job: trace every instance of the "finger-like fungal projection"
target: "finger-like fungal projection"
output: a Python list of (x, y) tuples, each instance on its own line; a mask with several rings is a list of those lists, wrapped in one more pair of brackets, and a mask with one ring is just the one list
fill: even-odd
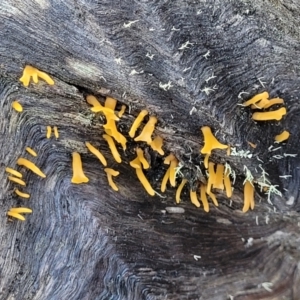
[(51, 127), (52, 126), (47, 126), (46, 137), (48, 139), (50, 139), (52, 130)]
[(34, 82), (34, 83), (38, 83), (38, 77), (42, 79), (47, 83), (50, 85), (54, 85), (54, 81), (53, 80), (48, 74), (37, 69), (29, 65), (26, 65), (23, 71), (23, 74), (20, 80), (26, 88), (27, 87), (28, 87), (30, 80), (31, 76)]
[(158, 152), (160, 155), (164, 155), (164, 152), (162, 148), (163, 144), (163, 140), (160, 136), (156, 136), (152, 141), (150, 144), (150, 146), (153, 150)]
[(169, 179), (170, 175), (170, 168), (168, 168), (163, 178), (161, 185), (161, 192), (165, 192), (167, 183)]
[(209, 212), (209, 206), (206, 194), (206, 186), (203, 184), (201, 184), (200, 187), (200, 198), (203, 205), (204, 209), (205, 212)]
[(214, 193), (210, 192), (209, 195), (209, 196), (212, 200), (215, 206), (218, 206), (218, 202)]
[(105, 103), (105, 107), (110, 109), (114, 111), (117, 103), (117, 100), (111, 97), (106, 97)]
[(194, 191), (190, 190), (190, 199), (193, 204), (197, 207), (200, 207), (200, 203), (197, 197), (196, 191)]
[(183, 188), (187, 182), (187, 179), (182, 179), (182, 180), (176, 191), (176, 202), (177, 204), (180, 203), (181, 199), (180, 200), (181, 193)]
[(143, 141), (150, 145), (152, 141), (152, 139), (151, 137), (153, 132), (155, 128), (155, 124), (157, 123), (157, 118), (153, 116), (151, 116), (146, 124), (143, 129), (140, 135), (135, 138), (134, 140), (137, 141)]
[(24, 158), (20, 158), (17, 160), (17, 164), (21, 166), (23, 166), (29, 169), (36, 174), (43, 178), (47, 177), (46, 176), (35, 164), (28, 160)]
[(126, 106), (124, 105), (122, 105), (121, 109), (118, 113), (118, 117), (121, 118), (125, 112), (126, 108)]
[(136, 174), (139, 180), (142, 184), (145, 189), (149, 195), (153, 196), (155, 195), (155, 191), (154, 190), (150, 184), (148, 180), (145, 176), (142, 169), (142, 164), (138, 158), (138, 157), (129, 163), (134, 169), (135, 167)]
[(282, 119), (282, 118), (286, 113), (286, 109), (285, 107), (281, 107), (280, 109), (272, 111), (266, 112), (256, 112), (252, 115), (252, 119), (256, 121), (263, 121), (276, 120), (278, 121)]
[(143, 150), (141, 148), (137, 148), (136, 150), (137, 156), (143, 167), (143, 169), (148, 169), (150, 166), (147, 160), (145, 159)]
[(6, 167), (5, 171), (8, 173), (9, 173), (15, 176), (15, 177), (22, 178), (22, 174), (19, 172), (9, 167)]
[(217, 149), (227, 149), (228, 147), (228, 145), (223, 144), (218, 141), (212, 133), (212, 132), (210, 128), (211, 127), (205, 126), (201, 128), (204, 138), (204, 145), (200, 152), (203, 154), (206, 154), (205, 160), (204, 164), (207, 169), (208, 156), (206, 155), (210, 155), (212, 150)]
[(134, 138), (136, 131), (144, 119), (145, 117), (148, 113), (148, 111), (146, 110), (142, 110), (137, 117), (133, 123), (129, 132), (129, 136), (132, 138)]
[(59, 138), (59, 134), (57, 126), (54, 126), (53, 129), (55, 138), (58, 139)]
[(214, 169), (214, 164), (213, 162), (209, 162), (208, 172), (209, 174), (207, 186), (207, 191), (206, 191), (208, 195), (211, 191), (211, 189), (216, 180), (216, 175)]
[(105, 115), (107, 119), (112, 119), (117, 121), (119, 120), (118, 116), (116, 116), (113, 110), (109, 108), (105, 107), (100, 104), (99, 106), (95, 106), (91, 108), (91, 111), (96, 113), (97, 112), (101, 112)]
[(284, 131), (280, 134), (275, 136), (275, 142), (279, 143), (285, 141), (289, 138), (290, 134), (289, 132), (285, 130), (286, 131)]
[(107, 123), (104, 125), (103, 126), (105, 129), (106, 134), (107, 134), (112, 137), (120, 144), (121, 144), (124, 151), (126, 150), (126, 146), (127, 140), (118, 130), (116, 126), (115, 120), (112, 119), (108, 119)]
[(223, 177), (224, 169), (224, 165), (220, 164), (217, 164), (217, 166), (215, 176), (215, 181), (213, 185), (213, 188), (215, 188), (219, 189), (224, 190)]
[(19, 184), (23, 186), (26, 186), (26, 183), (22, 180), (19, 178), (11, 176), (8, 177), (9, 180)]
[(119, 171), (117, 171), (113, 169), (109, 168), (105, 168), (104, 171), (106, 172), (108, 180), (109, 185), (110, 185), (113, 190), (117, 191), (119, 190), (115, 183), (113, 182), (112, 177), (113, 175), (114, 177), (119, 175)]
[(87, 103), (88, 103), (94, 107), (101, 106), (102, 106), (95, 96), (91, 95), (88, 95), (86, 98)]
[(242, 210), (244, 213), (248, 211), (250, 209), (248, 208), (254, 209), (254, 188), (253, 183), (247, 180), (244, 185), (244, 205)]
[(17, 208), (11, 208), (7, 213), (8, 216), (13, 217), (22, 221), (26, 221), (25, 220), (24, 216), (21, 215), (21, 213), (32, 213), (32, 210), (28, 208), (24, 207), (19, 207)]
[(13, 101), (12, 104), (13, 109), (18, 112), (22, 112), (23, 110), (23, 108), (21, 104), (17, 101)]
[(85, 144), (91, 153), (95, 155), (100, 161), (103, 165), (103, 166), (107, 166), (107, 162), (104, 156), (100, 151), (101, 150), (96, 149), (93, 145), (90, 144), (92, 143), (86, 142)]
[(73, 183), (78, 184), (90, 182), (88, 176), (87, 178), (83, 171), (81, 157), (79, 153), (75, 152), (73, 152), (72, 155), (72, 163), (73, 175), (71, 181)]
[(30, 198), (30, 194), (22, 192), (18, 189), (16, 189), (14, 190), (17, 195), (23, 198), (27, 198), (26, 199)]
[(276, 104), (284, 104), (284, 100), (280, 98), (272, 98), (274, 99), (270, 99), (267, 104), (265, 104), (263, 108), (265, 109), (270, 107)]
[(37, 156), (37, 154), (32, 148), (28, 147), (26, 147), (26, 151), (30, 154), (35, 157)]
[(118, 151), (115, 145), (114, 141), (111, 136), (110, 136), (106, 134), (102, 135), (102, 136), (107, 142), (111, 152), (116, 162), (121, 163), (122, 161), (122, 160)]
[(245, 106), (249, 106), (265, 99), (268, 99), (269, 97), (269, 96), (268, 92), (264, 92), (259, 94), (258, 94), (253, 97), (249, 100), (248, 100), (241, 105)]
[(265, 98), (256, 103), (251, 105), (251, 109), (261, 109), (265, 108), (265, 106), (269, 104), (269, 100)]
[(225, 170), (224, 173), (224, 184), (227, 197), (230, 198), (232, 197), (232, 187), (230, 179), (230, 175), (228, 170)]

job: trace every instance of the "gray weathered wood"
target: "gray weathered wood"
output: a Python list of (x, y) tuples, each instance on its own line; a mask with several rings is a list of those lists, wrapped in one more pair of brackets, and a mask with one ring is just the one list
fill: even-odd
[[(300, 46), (300, 6), (298, 1), (220, 1), (144, 1), (38, 0), (32, 1), (2, 0), (0, 6), (0, 59), (1, 201), (0, 299), (231, 299), (300, 299), (299, 234), (299, 183), (300, 175), (299, 144)], [(164, 213), (166, 207), (174, 206), (175, 189), (168, 187), (166, 198), (148, 196), (141, 187), (128, 163), (134, 156), (135, 143), (130, 141), (127, 152), (122, 153), (123, 164), (113, 162), (103, 138), (103, 120), (93, 116), (85, 100), (87, 94), (97, 95), (102, 101), (107, 94), (118, 99), (118, 110), (124, 103), (130, 108), (119, 123), (125, 135), (141, 109), (147, 109), (159, 119), (156, 133), (164, 137), (166, 154), (173, 151), (185, 166), (182, 170), (193, 185), (197, 166), (203, 158), (198, 152), (204, 144), (200, 126), (209, 125), (221, 141), (253, 153), (252, 159), (229, 156), (223, 151), (216, 151), (211, 159), (216, 162), (229, 162), (237, 173), (232, 207), (223, 194), (218, 194), (219, 208), (211, 207), (210, 214), (196, 208), (189, 202), (188, 189), (184, 190), (182, 214)], [(35, 161), (47, 175), (46, 180), (23, 170), (31, 198), (27, 201), (16, 197), (4, 171), (5, 166), (15, 166), (17, 158), (24, 155), (26, 145), (40, 153)], [(250, 109), (236, 105), (266, 89), (272, 97), (283, 97), (288, 113), (281, 122), (253, 123)], [(273, 207), (263, 193), (256, 193), (256, 209), (244, 215), (241, 211), (243, 199), (244, 164), (252, 171), (256, 179), (261, 175), (259, 164), (263, 165), (273, 185), (278, 185), (283, 197), (272, 196)], [(84, 141), (90, 141), (104, 152), (111, 166), (121, 171), (116, 181), (120, 189), (118, 193), (111, 190), (102, 167), (84, 146)], [(55, 81), (54, 87), (41, 83), (24, 88), (18, 80), (26, 63), (51, 74)], [(71, 185), (71, 154), (74, 150), (82, 153), (84, 168), (90, 180), (89, 184)], [(146, 174), (157, 191), (166, 168), (160, 158), (152, 155), (152, 169)], [(32, 208), (33, 214), (27, 216), (26, 222), (7, 221), (6, 214), (8, 208), (21, 205)], [(290, 130), (291, 136), (287, 143), (274, 153), (268, 151), (275, 135), (284, 129)], [(46, 125), (57, 125), (60, 131), (59, 140), (45, 138)], [(18, 115), (10, 105), (16, 98), (23, 104), (24, 112)], [(278, 160), (271, 157), (285, 153), (299, 155)], [(257, 144), (256, 150), (249, 147), (248, 141)], [(293, 176), (287, 179), (280, 178), (281, 174)], [(205, 88), (213, 89), (208, 95)]]

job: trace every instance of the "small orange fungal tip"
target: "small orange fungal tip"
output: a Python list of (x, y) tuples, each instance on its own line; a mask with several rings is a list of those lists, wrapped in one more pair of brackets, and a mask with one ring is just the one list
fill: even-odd
[(285, 107), (281, 107), (280, 109), (272, 111), (266, 112), (256, 112), (252, 115), (252, 119), (256, 121), (263, 121), (276, 120), (278, 121), (282, 119), (283, 115), (287, 114), (286, 113), (286, 109)]
[(8, 178), (9, 180), (19, 184), (23, 186), (26, 186), (26, 183), (22, 180), (19, 178), (11, 176), (8, 176)]
[(17, 208), (11, 208), (7, 213), (8, 216), (18, 219), (22, 221), (26, 221), (25, 220), (24, 216), (21, 215), (21, 213), (32, 213), (32, 210), (28, 208), (24, 207), (19, 207)]
[(163, 144), (163, 140), (160, 136), (156, 136), (152, 141), (150, 145), (150, 146), (153, 150), (158, 152), (160, 155), (164, 155), (164, 152), (162, 148)]
[(183, 188), (187, 182), (187, 179), (182, 179), (182, 180), (176, 191), (176, 203), (179, 204), (181, 200), (180, 198), (181, 194)]
[(83, 171), (81, 157), (79, 153), (75, 152), (73, 152), (72, 155), (72, 165), (73, 175), (71, 181), (72, 183), (77, 184), (85, 183), (89, 182), (89, 178), (85, 176), (84, 172)]
[(142, 110), (137, 117), (133, 123), (129, 132), (129, 136), (132, 138), (134, 138), (136, 131), (144, 119), (145, 117), (148, 113), (148, 111), (146, 110)]
[(288, 139), (290, 135), (290, 133), (289, 132), (285, 130), (286, 131), (284, 131), (280, 134), (275, 136), (275, 142), (279, 143), (284, 141)]
[(51, 126), (47, 126), (46, 138), (49, 139), (51, 136), (51, 130), (52, 132)]
[(58, 139), (59, 138), (59, 134), (57, 126), (54, 126), (53, 129), (55, 138)]
[(172, 153), (170, 153), (164, 160), (164, 164), (170, 165), (168, 164), (172, 163), (170, 162), (176, 159), (175, 155)]
[(167, 183), (169, 179), (170, 175), (170, 167), (169, 167), (166, 172), (163, 178), (161, 185), (161, 192), (165, 192)]
[(110, 109), (114, 111), (117, 103), (117, 100), (111, 97), (106, 97), (105, 103), (105, 107)]
[(196, 207), (200, 207), (200, 202), (198, 200), (197, 196), (196, 191), (194, 191), (190, 190), (190, 199), (191, 201)]
[(284, 100), (280, 98), (272, 98), (274, 99), (270, 99), (266, 105), (265, 104), (263, 108), (265, 109), (270, 107), (276, 104), (284, 104)]
[(213, 184), (213, 188), (224, 190), (223, 177), (224, 169), (224, 165), (220, 164), (217, 164), (217, 166), (215, 176), (215, 182)]
[(105, 128), (105, 132), (110, 136), (114, 138), (119, 144), (121, 144), (124, 151), (126, 150), (126, 146), (127, 140), (118, 130), (116, 126), (115, 120), (111, 119), (108, 119), (107, 123), (104, 125), (102, 126)]
[(12, 104), (13, 109), (17, 111), (18, 112), (22, 112), (23, 110), (23, 108), (21, 104), (17, 101), (13, 101)]
[(252, 210), (254, 207), (254, 188), (253, 183), (247, 180), (244, 185), (244, 205), (242, 210), (244, 213), (248, 211), (250, 207)]
[(102, 135), (103, 137), (107, 142), (113, 156), (116, 162), (121, 163), (122, 161), (119, 153), (115, 145), (114, 141), (111, 136), (110, 136), (106, 134)]
[(126, 106), (124, 105), (122, 105), (121, 109), (118, 113), (118, 117), (121, 118), (125, 112), (126, 108)]
[(137, 168), (141, 168), (141, 163), (138, 157), (137, 156), (134, 160), (130, 161), (130, 166), (136, 169)]
[(174, 187), (176, 186), (176, 169), (178, 165), (178, 160), (176, 158), (171, 161), (169, 169), (170, 169), (170, 173), (169, 178), (171, 186)]
[(113, 169), (109, 168), (105, 168), (104, 171), (106, 172), (109, 184), (113, 190), (117, 191), (119, 190), (115, 183), (113, 182), (112, 177), (113, 175), (114, 177), (119, 175), (119, 171), (117, 171)]
[(204, 165), (207, 170), (208, 167), (208, 159), (209, 161), (210, 154), (206, 154), (204, 160)]
[(151, 144), (152, 140), (151, 136), (155, 128), (155, 124), (157, 123), (157, 118), (153, 116), (152, 115), (149, 119), (149, 120), (144, 127), (140, 135), (135, 138), (134, 140), (137, 141), (143, 141), (147, 143), (149, 145)]
[(102, 106), (95, 96), (91, 95), (88, 95), (86, 98), (87, 103), (88, 103), (94, 107), (101, 106)]
[(213, 162), (209, 162), (208, 171), (209, 174), (207, 186), (207, 193), (208, 195), (211, 191), (212, 186), (215, 184), (216, 180), (216, 175), (214, 169), (214, 164)]
[(11, 167), (6, 167), (5, 171), (8, 173), (9, 173), (15, 176), (15, 177), (22, 178), (22, 174), (14, 169), (10, 168)]
[(141, 167), (139, 168), (134, 169), (136, 170), (136, 174), (139, 180), (142, 184), (145, 189), (149, 195), (153, 196), (155, 195), (155, 191), (154, 190), (145, 176), (143, 172)]
[(265, 92), (258, 94), (253, 97), (249, 100), (248, 100), (241, 105), (245, 106), (249, 106), (258, 102), (262, 100), (270, 98), (269, 97), (269, 96), (268, 92)]
[(28, 147), (26, 147), (26, 151), (30, 154), (35, 157), (37, 156), (37, 154), (32, 148)]
[(21, 192), (19, 189), (15, 189), (15, 193), (19, 196), (23, 198), (27, 198), (26, 199), (30, 198), (30, 194)]
[(201, 184), (200, 187), (200, 198), (203, 205), (204, 209), (205, 212), (209, 212), (209, 206), (206, 194), (206, 186), (203, 184)]
[(137, 156), (142, 165), (143, 165), (143, 169), (148, 169), (150, 166), (147, 160), (145, 159), (144, 154), (142, 149), (138, 148), (136, 149), (137, 155)]
[(101, 152), (90, 143), (89, 142), (85, 142), (85, 144), (90, 152), (96, 156), (100, 161), (103, 165), (103, 166), (107, 166), (107, 162), (105, 158)]
[(12, 217), (18, 219), (22, 221), (25, 221), (25, 217), (18, 213), (14, 212), (12, 212), (8, 211), (7, 214), (7, 216)]
[(20, 158), (17, 160), (17, 164), (21, 166), (23, 166), (29, 169), (36, 174), (43, 178), (47, 177), (46, 176), (35, 164), (28, 160), (24, 158)]
[(228, 146), (226, 155), (229, 156), (231, 155), (231, 147), (229, 144)]
[(205, 126), (201, 128), (204, 138), (204, 145), (200, 152), (203, 154), (211, 154), (211, 151), (214, 149), (227, 149), (228, 147), (228, 145), (223, 144), (218, 141), (212, 133), (212, 132), (210, 128), (211, 127)]
[(26, 88), (27, 87), (28, 87), (30, 80), (31, 77), (35, 83), (38, 83), (38, 77), (42, 79), (47, 83), (50, 85), (54, 85), (54, 81), (53, 80), (48, 74), (37, 69), (29, 65), (26, 65), (23, 71), (22, 78), (21, 76), (20, 80)]

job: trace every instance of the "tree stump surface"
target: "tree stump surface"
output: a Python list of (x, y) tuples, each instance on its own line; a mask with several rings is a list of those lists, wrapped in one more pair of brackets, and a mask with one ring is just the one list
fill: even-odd
[[(1, 202), (0, 299), (217, 299), (300, 299), (299, 181), (300, 177), (299, 119), (300, 113), (300, 4), (298, 0), (276, 1), (209, 0), (145, 1), (38, 0), (32, 1), (3, 0), (0, 5), (0, 54)], [(182, 172), (189, 180), (190, 187), (195, 188), (198, 181), (197, 170), (203, 170), (203, 156), (199, 151), (203, 146), (202, 125), (211, 127), (218, 140), (244, 151), (249, 150), (253, 157), (227, 156), (224, 150), (214, 151), (210, 159), (216, 163), (228, 162), (237, 174), (232, 201), (222, 192), (216, 193), (220, 206), (210, 205), (210, 213), (204, 212), (203, 207), (197, 208), (190, 202), (188, 185), (184, 188), (180, 205), (175, 204), (175, 189), (169, 186), (163, 196), (149, 196), (142, 187), (129, 163), (135, 156), (135, 148), (139, 145), (148, 151), (152, 168), (145, 174), (155, 190), (160, 192), (160, 184), (166, 170), (162, 157), (156, 154), (145, 144), (134, 142), (127, 134), (133, 121), (142, 108), (159, 119), (154, 133), (163, 137), (165, 154), (173, 152), (183, 165)], [(117, 112), (124, 103), (127, 111), (118, 124), (119, 129), (129, 140), (126, 151), (121, 151), (122, 164), (115, 163), (106, 142), (102, 139), (104, 119), (92, 113), (85, 99), (88, 94), (96, 95), (102, 104), (107, 95), (118, 99)], [(281, 121), (253, 122), (251, 109), (238, 105), (265, 90), (273, 97), (284, 98), (287, 113)], [(244, 165), (248, 168), (257, 180), (261, 175), (261, 166), (268, 174), (268, 179), (283, 195), (272, 194), (269, 203), (264, 192), (256, 186), (254, 210), (242, 214), (243, 200)], [(5, 166), (15, 167), (17, 159), (22, 156), (32, 159), (46, 174), (45, 180), (21, 167), (27, 186), (24, 190), (32, 195), (29, 200), (22, 200), (13, 193), (16, 185), (8, 181)], [(120, 175), (114, 179), (119, 188), (117, 193), (109, 187), (103, 167), (84, 145), (88, 140), (105, 154), (109, 166), (120, 171)], [(51, 86), (42, 81), (25, 88), (19, 80), (25, 65), (31, 65), (49, 74), (56, 84)], [(75, 150), (81, 154), (85, 173), (91, 180), (86, 184), (76, 185), (71, 183), (72, 171), (72, 154)], [(34, 212), (26, 217), (26, 221), (8, 220), (6, 213), (10, 207), (29, 206)], [(287, 129), (291, 135), (286, 144), (274, 145), (274, 136)], [(47, 125), (59, 127), (60, 138), (45, 139)], [(25, 110), (19, 114), (10, 105), (17, 98)], [(37, 158), (31, 158), (24, 149), (28, 146), (39, 152)], [(184, 213), (169, 213), (167, 207), (181, 207)], [(255, 143), (257, 147), (252, 149), (247, 142)]]

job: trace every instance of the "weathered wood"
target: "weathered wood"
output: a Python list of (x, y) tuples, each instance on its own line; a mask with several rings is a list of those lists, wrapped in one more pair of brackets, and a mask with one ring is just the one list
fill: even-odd
[[(0, 65), (1, 183), (1, 204), (2, 208), (0, 261), (1, 269), (0, 294), (2, 299), (279, 299), (296, 299), (300, 297), (299, 238), (299, 132), (299, 40), (300, 6), (298, 1), (197, 1), (131, 1), (37, 0), (26, 3), (14, 0), (3, 0), (0, 5)], [(147, 196), (128, 163), (134, 156), (135, 142), (131, 141), (122, 156), (123, 164), (115, 164), (103, 139), (102, 119), (92, 114), (85, 100), (87, 94), (97, 95), (102, 100), (108, 94), (130, 108), (119, 123), (120, 129), (126, 135), (138, 112), (145, 108), (160, 119), (155, 133), (164, 137), (166, 154), (173, 151), (184, 165), (182, 171), (192, 185), (196, 183), (197, 165), (204, 171), (199, 152), (204, 142), (199, 128), (209, 125), (221, 141), (253, 153), (253, 158), (241, 158), (218, 151), (210, 158), (216, 162), (229, 162), (237, 174), (232, 206), (224, 195), (218, 193), (219, 207), (211, 207), (210, 214), (195, 208), (190, 202), (186, 188), (180, 206), (186, 211), (181, 214), (165, 213), (166, 207), (174, 206), (175, 189), (168, 187), (165, 198)], [(21, 200), (13, 194), (14, 185), (8, 182), (4, 166), (15, 166), (18, 157), (25, 155), (25, 146), (33, 147), (39, 154), (35, 162), (47, 175), (46, 180), (24, 171), (30, 200)], [(266, 89), (272, 97), (283, 97), (288, 113), (281, 122), (252, 122), (250, 109), (236, 105)], [(261, 176), (260, 163), (269, 175), (269, 181), (282, 192), (282, 197), (272, 195), (272, 207), (263, 192), (256, 192), (256, 206), (253, 212), (242, 214), (244, 165), (249, 168), (256, 179)], [(121, 172), (116, 181), (120, 189), (117, 194), (109, 187), (102, 166), (86, 149), (84, 141), (90, 141), (104, 152), (110, 165)], [(25, 88), (18, 82), (25, 64), (32, 65), (50, 74), (55, 80), (54, 87), (41, 83)], [(71, 154), (74, 150), (82, 153), (84, 169), (90, 180), (87, 185), (71, 185)], [(165, 169), (161, 158), (150, 151), (152, 168), (146, 175), (158, 192)], [(34, 214), (27, 216), (26, 222), (9, 222), (5, 215), (8, 209), (19, 205), (31, 207)], [(274, 152), (267, 151), (275, 135), (285, 129), (292, 135), (285, 146)], [(57, 125), (61, 134), (58, 140), (45, 138), (47, 125)], [(25, 107), (20, 115), (12, 110), (11, 104), (17, 98)], [(247, 142), (258, 144), (253, 150)], [(275, 159), (272, 155), (282, 155), (284, 159)], [(298, 154), (294, 158), (283, 154)], [(285, 180), (281, 175), (293, 175)]]

